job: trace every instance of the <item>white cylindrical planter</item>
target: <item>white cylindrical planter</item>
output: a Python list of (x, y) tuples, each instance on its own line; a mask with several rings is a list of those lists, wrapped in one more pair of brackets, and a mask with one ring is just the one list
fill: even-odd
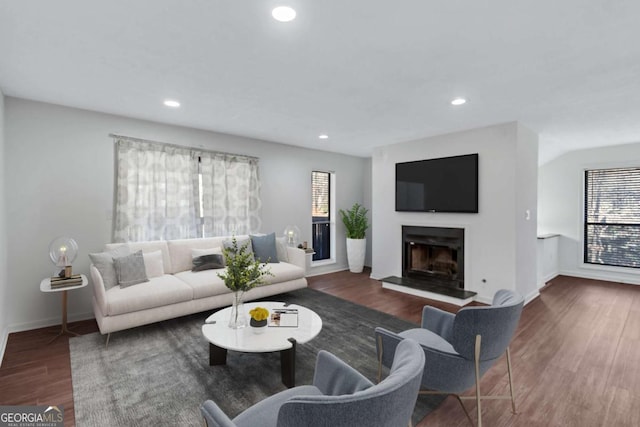
[(355, 239), (347, 238), (346, 241), (348, 262), (350, 271), (354, 273), (360, 273), (363, 271), (366, 249), (366, 238), (362, 239)]

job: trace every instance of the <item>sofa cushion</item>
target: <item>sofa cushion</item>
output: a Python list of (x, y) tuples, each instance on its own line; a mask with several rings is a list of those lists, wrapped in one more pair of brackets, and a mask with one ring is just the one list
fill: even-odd
[(163, 259), (162, 252), (159, 250), (151, 252), (145, 253), (143, 251), (143, 256), (146, 272), (147, 278), (159, 277), (165, 274), (164, 271)]
[(222, 269), (218, 269), (216, 270), (208, 270), (196, 272), (186, 271), (175, 274), (175, 277), (181, 280), (193, 289), (193, 298), (195, 299), (203, 298), (231, 292), (225, 285), (223, 280), (217, 276), (217, 274), (226, 270)]
[(174, 276), (166, 274), (162, 276), (153, 278), (147, 282), (124, 288), (117, 286), (112, 288), (106, 292), (107, 315), (117, 315), (164, 306), (185, 301), (190, 301), (193, 297), (193, 292), (192, 288)]
[(183, 271), (190, 271), (192, 267), (192, 249), (210, 249), (222, 246), (223, 237), (214, 237), (212, 238), (182, 239), (172, 240), (167, 242), (172, 264), (172, 269), (168, 270), (165, 265), (165, 272), (170, 273), (177, 273)]
[(89, 256), (93, 264), (100, 273), (103, 281), (105, 290), (108, 290), (118, 284), (114, 263), (114, 258), (131, 254), (128, 246), (120, 246), (110, 251), (99, 253), (90, 253)]
[(255, 259), (262, 263), (279, 263), (276, 245), (275, 233), (271, 233), (266, 235), (251, 235), (250, 238)]
[(132, 254), (122, 257), (115, 258), (114, 263), (118, 284), (122, 288), (142, 283), (148, 281), (142, 251), (140, 250)]

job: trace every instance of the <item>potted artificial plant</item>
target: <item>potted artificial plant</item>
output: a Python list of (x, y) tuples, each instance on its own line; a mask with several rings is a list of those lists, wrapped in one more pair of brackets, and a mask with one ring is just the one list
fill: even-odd
[(255, 334), (259, 334), (263, 333), (266, 329), (268, 322), (269, 312), (266, 308), (258, 306), (249, 311), (250, 319), (250, 325), (252, 329)]
[(359, 273), (363, 271), (366, 248), (366, 242), (365, 233), (369, 226), (367, 216), (368, 210), (356, 202), (352, 208), (346, 211), (341, 209), (339, 211), (342, 221), (345, 226), (346, 230), (347, 257), (350, 271), (355, 273)]

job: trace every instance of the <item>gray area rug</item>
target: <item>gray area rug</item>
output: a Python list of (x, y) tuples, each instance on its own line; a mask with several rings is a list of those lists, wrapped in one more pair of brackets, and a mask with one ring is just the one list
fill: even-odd
[[(208, 366), (208, 343), (201, 334), (201, 325), (212, 312), (205, 312), (112, 334), (109, 347), (105, 349), (105, 337), (97, 333), (69, 339), (76, 424), (80, 426), (202, 426), (199, 406), (207, 399), (212, 399), (232, 418), (245, 409), (267, 397), (285, 389), (281, 381), (279, 353), (251, 354), (228, 352), (226, 366)], [(323, 329), (315, 339), (298, 347), (296, 357), (296, 385), (311, 384), (317, 351), (323, 349), (334, 353), (375, 383), (377, 374), (374, 327), (383, 326), (394, 331), (402, 331), (417, 326), (401, 319), (310, 289), (303, 289), (269, 298), (273, 301), (284, 301), (306, 306), (317, 312), (323, 320)], [(442, 397), (420, 396), (414, 412), (414, 424), (442, 402)]]

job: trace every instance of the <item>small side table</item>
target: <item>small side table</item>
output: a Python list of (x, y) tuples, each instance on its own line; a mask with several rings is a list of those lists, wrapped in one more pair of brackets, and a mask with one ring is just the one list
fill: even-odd
[(306, 251), (305, 252), (305, 276), (308, 272), (309, 273), (313, 257), (314, 253), (315, 255), (315, 250), (312, 248), (307, 248), (302, 250)]
[(53, 342), (59, 337), (66, 334), (73, 336), (78, 336), (79, 334), (69, 330), (67, 327), (67, 293), (68, 291), (82, 288), (88, 285), (87, 277), (81, 273), (82, 283), (78, 285), (56, 288), (51, 288), (50, 278), (43, 279), (40, 284), (40, 292), (62, 292), (62, 321), (61, 330), (49, 343)]

